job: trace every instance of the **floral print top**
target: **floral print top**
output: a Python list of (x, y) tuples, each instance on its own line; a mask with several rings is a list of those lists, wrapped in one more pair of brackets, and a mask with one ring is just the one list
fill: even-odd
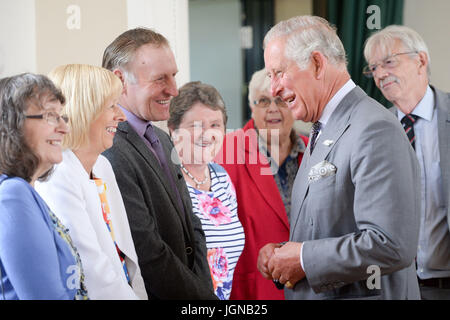
[(234, 271), (238, 260), (243, 250), (245, 241), (244, 231), (237, 214), (237, 203), (235, 190), (230, 178), (223, 167), (214, 163), (210, 163), (209, 167), (211, 179), (211, 187), (209, 192), (196, 189), (187, 183), (188, 188), (192, 202), (194, 214), (200, 219), (206, 237), (207, 251), (207, 257), (210, 269), (215, 294), (222, 300), (228, 300), (230, 296)]

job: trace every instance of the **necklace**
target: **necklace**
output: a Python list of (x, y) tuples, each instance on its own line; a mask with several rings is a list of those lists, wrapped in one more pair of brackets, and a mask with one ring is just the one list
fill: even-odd
[(182, 169), (188, 176), (188, 177), (192, 179), (196, 185), (197, 188), (201, 185), (205, 184), (209, 179), (209, 175), (207, 169), (208, 171), (208, 166), (206, 167), (205, 172), (205, 179), (202, 181), (197, 180), (183, 165), (184, 164), (180, 164), (180, 165)]

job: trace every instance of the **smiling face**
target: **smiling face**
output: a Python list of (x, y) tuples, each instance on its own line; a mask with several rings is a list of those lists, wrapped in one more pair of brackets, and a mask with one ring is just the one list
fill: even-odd
[(264, 53), (265, 67), (271, 80), (271, 96), (279, 96), (287, 103), (288, 107), (292, 112), (295, 119), (309, 122), (318, 119), (319, 109), (318, 111), (319, 103), (315, 90), (317, 86), (315, 83), (317, 81), (314, 75), (313, 64), (310, 64), (305, 70), (301, 70), (295, 62), (285, 57), (286, 37), (280, 37), (274, 39), (268, 43)]
[[(424, 95), (428, 83), (427, 74), (427, 59), (423, 52), (410, 55), (404, 54), (395, 56), (396, 62), (395, 67), (389, 68), (383, 68), (379, 63), (373, 75), (375, 83), (386, 98), (401, 109), (406, 108), (404, 112), (408, 113), (413, 110), (407, 110), (412, 103), (413, 108)], [(368, 64), (371, 65), (378, 63), (395, 54), (403, 53), (407, 51), (398, 39), (388, 52), (379, 48), (375, 48), (373, 55), (369, 59)]]
[[(293, 127), (294, 119), (291, 111), (285, 102), (279, 98), (273, 98), (268, 90), (264, 91), (255, 90), (254, 95), (255, 101), (251, 102), (252, 117), (258, 130), (267, 130), (267, 137), (270, 138), (274, 133), (279, 132), (280, 137), (288, 137)], [(261, 99), (270, 101), (270, 105), (264, 108), (254, 103), (262, 100)]]
[(196, 103), (184, 114), (178, 129), (172, 131), (172, 136), (174, 143), (179, 155), (182, 160), (183, 164), (206, 164), (212, 161), (221, 148), (225, 132), (225, 127), (222, 110), (214, 110), (207, 106), (201, 103)]
[(98, 116), (95, 121), (93, 121), (90, 127), (89, 134), (89, 147), (97, 154), (99, 154), (106, 150), (110, 148), (113, 144), (114, 137), (117, 129), (118, 123), (126, 120), (125, 115), (117, 104), (117, 98), (110, 98), (105, 104), (102, 108), (102, 110)]
[(149, 121), (158, 121), (167, 120), (169, 116), (170, 99), (178, 94), (175, 77), (178, 71), (172, 50), (168, 46), (162, 45), (158, 47), (151, 44), (141, 46), (136, 52), (135, 56), (130, 64), (129, 69), (136, 79), (135, 83), (131, 81), (126, 80), (124, 86), (124, 92), (121, 98), (120, 103), (126, 108), (141, 119)]
[[(63, 137), (69, 130), (67, 124), (60, 118), (58, 125), (51, 125), (44, 119), (26, 119), (24, 126), (24, 135), (26, 142), (40, 160), (39, 165), (35, 173), (34, 179), (41, 176), (46, 172), (52, 168), (52, 166), (62, 161), (62, 148), (61, 146)], [(48, 112), (56, 112), (60, 115), (63, 107), (58, 100), (47, 97), (42, 101), (43, 109), (31, 103), (26, 112), (26, 115), (39, 115)]]

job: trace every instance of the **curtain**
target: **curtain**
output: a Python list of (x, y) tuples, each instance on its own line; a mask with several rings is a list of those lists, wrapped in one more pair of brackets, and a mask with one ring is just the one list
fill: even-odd
[(251, 115), (250, 109), (248, 106), (248, 85), (254, 72), (264, 68), (264, 52), (262, 48), (263, 39), (266, 34), (274, 24), (274, 0), (241, 0), (241, 4), (243, 13), (243, 26), (251, 26), (253, 31), (253, 46), (249, 49), (244, 49), (243, 55), (245, 68), (244, 72), (245, 84), (245, 89), (242, 96), (243, 105), (245, 109), (245, 115), (244, 120), (250, 119)]
[[(347, 55), (349, 72), (353, 80), (358, 85), (369, 95), (386, 107), (390, 107), (392, 104), (384, 98), (381, 92), (375, 85), (373, 79), (365, 77), (361, 72), (366, 64), (363, 52), (366, 39), (381, 27), (381, 29), (389, 25), (396, 24), (401, 25), (403, 22), (403, 8), (404, 0), (327, 0), (327, 20), (336, 26), (338, 34), (344, 45)], [(378, 7), (375, 7), (367, 13), (367, 9), (373, 5)]]

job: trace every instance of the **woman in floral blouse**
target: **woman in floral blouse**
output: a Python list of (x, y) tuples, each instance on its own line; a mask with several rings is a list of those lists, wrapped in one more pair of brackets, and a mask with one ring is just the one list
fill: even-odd
[(176, 150), (181, 161), (181, 166), (191, 198), (194, 213), (201, 221), (207, 244), (207, 256), (215, 293), (222, 300), (229, 299), (235, 267), (243, 249), (245, 241), (244, 231), (237, 215), (237, 206), (235, 189), (226, 171), (219, 165), (211, 162), (220, 150), (225, 132), (227, 117), (223, 100), (215, 88), (200, 82), (191, 82), (180, 88), (178, 96), (172, 99), (170, 107), (170, 117), (168, 121), (168, 125)]

